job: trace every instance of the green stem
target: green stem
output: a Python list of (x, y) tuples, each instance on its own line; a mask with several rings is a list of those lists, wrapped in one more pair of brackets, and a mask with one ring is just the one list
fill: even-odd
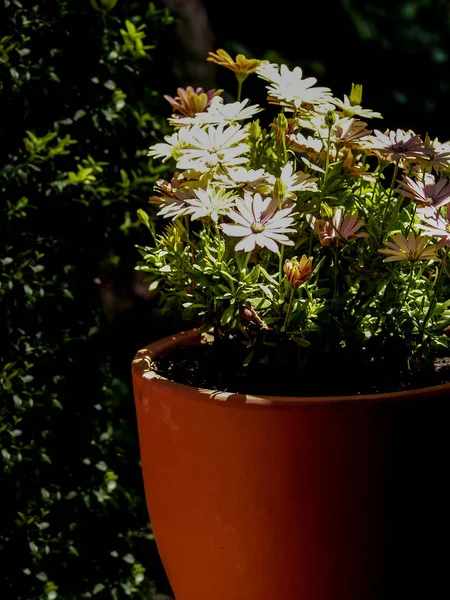
[(397, 317), (399, 316), (404, 305), (408, 297), (413, 277), (414, 269), (414, 264), (412, 261), (411, 265), (410, 272), (408, 280), (407, 288), (402, 302), (400, 306), (398, 308), (395, 316)]
[(421, 335), (423, 338), (425, 331), (426, 325), (434, 309), (437, 295), (439, 290), (440, 284), (439, 286), (441, 280), (448, 254), (449, 248), (450, 247), (446, 246), (445, 253), (441, 261), (437, 278), (434, 286), (433, 295), (427, 312), (424, 319), (421, 330)]
[(417, 207), (417, 206), (415, 203), (413, 209), (411, 218), (406, 231), (405, 236), (407, 238), (411, 229), (415, 218)]
[(283, 132), (282, 142), (283, 152), (283, 166), (285, 166), (287, 162), (287, 156), (286, 137), (286, 132)]
[(236, 77), (238, 82), (237, 101), (239, 102), (241, 101), (242, 89), (243, 82), (244, 82), (247, 76), (247, 74), (243, 73), (236, 73)]
[(284, 247), (282, 244), (281, 247), (279, 258), (279, 282), (280, 286), (281, 286), (283, 279), (283, 272), (284, 252)]
[(291, 291), (289, 303), (284, 322), (283, 326), (281, 330), (281, 331), (285, 332), (287, 327), (292, 307), (295, 292), (295, 288), (292, 288)]
[(326, 161), (324, 178), (323, 183), (323, 187), (325, 187), (328, 175), (330, 158), (330, 146), (331, 132), (332, 126), (329, 126), (328, 131), (327, 144)]
[(333, 254), (334, 258), (334, 280), (333, 301), (333, 313), (337, 294), (337, 289), (338, 269), (338, 251), (334, 250)]
[(243, 270), (246, 270), (248, 265), (248, 263), (252, 253), (251, 252), (247, 252), (245, 257), (243, 266)]
[(384, 213), (382, 219), (382, 231), (384, 230), (385, 222), (389, 207), (394, 185), (397, 177), (399, 165), (399, 159), (397, 159), (395, 165), (394, 171), (391, 183)]

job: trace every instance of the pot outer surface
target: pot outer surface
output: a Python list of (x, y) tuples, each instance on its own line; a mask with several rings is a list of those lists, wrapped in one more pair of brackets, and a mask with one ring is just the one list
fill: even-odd
[(199, 332), (195, 330), (164, 338), (140, 351), (133, 362), (133, 379), (146, 499), (156, 542), (176, 600), (398, 600), (413, 598), (429, 599), (450, 597), (448, 554), (450, 493), (448, 484), (450, 384), (390, 394), (325, 398), (256, 397), (202, 390), (164, 380), (152, 370), (151, 362), (179, 344), (199, 343)]

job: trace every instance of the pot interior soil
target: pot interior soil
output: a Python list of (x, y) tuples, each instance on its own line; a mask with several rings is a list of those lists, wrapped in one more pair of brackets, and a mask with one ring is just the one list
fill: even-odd
[(155, 370), (167, 379), (191, 386), (226, 392), (259, 395), (296, 396), (327, 396), (368, 394), (399, 391), (442, 384), (450, 382), (450, 357), (436, 357), (427, 364), (410, 364), (391, 348), (382, 356), (369, 360), (359, 352), (335, 352), (332, 357), (317, 356), (304, 365), (299, 364), (297, 353), (285, 348), (280, 354), (275, 349), (272, 358), (264, 363), (253, 361), (246, 367), (242, 367), (246, 354), (239, 345), (228, 342), (213, 350), (212, 343), (184, 346), (180, 346), (169, 354), (155, 361)]

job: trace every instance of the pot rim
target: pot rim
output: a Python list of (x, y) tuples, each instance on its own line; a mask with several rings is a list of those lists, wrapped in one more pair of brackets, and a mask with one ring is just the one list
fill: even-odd
[(186, 345), (207, 343), (211, 336), (201, 332), (199, 328), (179, 332), (154, 341), (137, 352), (132, 362), (132, 372), (135, 377), (141, 377), (167, 390), (167, 392), (179, 392), (194, 397), (199, 400), (224, 404), (279, 406), (286, 405), (295, 406), (337, 404), (358, 402), (369, 403), (390, 402), (423, 398), (429, 396), (450, 398), (450, 383), (392, 392), (339, 396), (280, 396), (270, 395), (266, 396), (225, 392), (191, 386), (173, 381), (157, 373), (154, 368), (154, 361), (167, 354), (180, 344)]

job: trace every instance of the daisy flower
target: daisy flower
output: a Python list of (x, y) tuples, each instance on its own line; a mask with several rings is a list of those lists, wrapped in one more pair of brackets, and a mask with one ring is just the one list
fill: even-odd
[[(170, 104), (175, 113), (180, 113), (182, 117), (192, 117), (197, 113), (205, 111), (215, 97), (216, 99), (223, 101), (219, 96), (224, 90), (210, 90), (205, 92), (203, 88), (199, 87), (195, 89), (189, 85), (186, 89), (182, 88), (177, 88), (177, 97), (172, 97), (168, 95), (164, 95), (164, 97)], [(180, 120), (180, 115), (173, 115)]]
[(344, 101), (336, 98), (330, 98), (330, 102), (334, 104), (337, 107), (338, 111), (342, 113), (344, 117), (352, 117), (357, 116), (365, 118), (382, 118), (381, 113), (373, 111), (369, 109), (364, 109), (361, 105), (357, 104), (352, 104), (351, 101), (347, 95), (344, 95)]
[(368, 148), (373, 151), (377, 155), (390, 161), (403, 160), (408, 160), (422, 158), (430, 153), (430, 149), (424, 147), (423, 143), (419, 136), (412, 131), (406, 132), (398, 128), (395, 132), (387, 130), (383, 133), (378, 130), (374, 130), (374, 136), (369, 136), (366, 140), (368, 144)]
[(424, 170), (429, 171), (433, 168), (437, 172), (450, 170), (450, 142), (442, 143), (436, 138), (432, 141), (428, 135), (425, 136), (424, 146), (430, 149), (430, 153), (423, 160), (419, 161)]
[(263, 109), (256, 105), (247, 106), (249, 100), (247, 99), (241, 102), (223, 104), (221, 97), (215, 97), (206, 112), (198, 112), (195, 117), (177, 118), (169, 119), (170, 123), (175, 126), (204, 125), (221, 125), (232, 124), (242, 120), (248, 119)]
[(159, 143), (155, 144), (149, 148), (147, 155), (156, 158), (163, 158), (162, 162), (166, 162), (168, 159), (173, 158), (177, 160), (182, 154), (183, 149), (188, 145), (189, 136), (187, 130), (181, 129), (170, 135), (164, 137), (166, 143)]
[(427, 245), (430, 239), (430, 237), (417, 235), (417, 238), (411, 230), (407, 239), (401, 234), (393, 234), (392, 237), (395, 243), (391, 242), (385, 242), (386, 247), (377, 251), (388, 256), (382, 262), (404, 261), (405, 260), (413, 263), (419, 260), (435, 260), (438, 258), (436, 254), (437, 244)]
[(397, 191), (406, 197), (412, 198), (422, 204), (433, 206), (436, 209), (449, 203), (450, 201), (450, 186), (447, 179), (441, 179), (436, 183), (433, 175), (425, 174), (425, 181), (416, 181), (411, 178), (406, 176), (404, 180), (400, 182)]
[(206, 190), (200, 189), (195, 190), (195, 196), (185, 200), (188, 205), (187, 213), (191, 215), (192, 220), (198, 219), (213, 220), (216, 224), (220, 215), (226, 214), (235, 203), (236, 197), (232, 192), (228, 192), (222, 188), (218, 187), (208, 187)]
[(249, 192), (261, 186), (267, 186), (267, 179), (271, 176), (263, 169), (254, 170), (252, 169), (248, 170), (244, 167), (235, 167), (237, 168), (227, 169), (224, 173), (216, 172), (214, 175), (214, 181), (220, 183), (227, 188), (241, 188)]
[(213, 62), (221, 66), (225, 67), (238, 74), (244, 74), (248, 75), (256, 71), (257, 68), (263, 61), (256, 59), (248, 59), (242, 54), (238, 54), (235, 60), (233, 60), (229, 53), (222, 49), (219, 49), (215, 53), (209, 51), (207, 61)]
[(279, 178), (276, 178), (273, 174), (266, 179), (271, 186), (275, 186), (277, 179), (281, 182), (284, 192), (283, 199), (287, 200), (296, 199), (296, 192), (301, 192), (306, 191), (315, 192), (318, 190), (316, 182), (317, 178), (303, 172), (294, 172), (294, 168), (293, 164), (288, 162), (283, 168)]
[(446, 217), (443, 216), (440, 211), (429, 207), (422, 207), (417, 210), (419, 217), (426, 224), (418, 224), (417, 226), (425, 231), (430, 237), (439, 237), (441, 238), (435, 247), (440, 248), (446, 245), (450, 247), (450, 204), (447, 204), (446, 209)]
[(334, 215), (331, 223), (321, 219), (317, 219), (311, 215), (306, 215), (306, 219), (314, 231), (318, 236), (321, 245), (326, 247), (331, 246), (339, 246), (343, 245), (344, 241), (350, 242), (363, 237), (368, 237), (367, 233), (358, 230), (364, 225), (364, 221), (359, 219), (357, 213), (348, 214), (343, 218), (341, 209), (338, 209)]
[(155, 189), (160, 195), (151, 196), (149, 200), (151, 203), (160, 205), (161, 207), (157, 215), (162, 217), (175, 219), (187, 213), (189, 209), (189, 205), (185, 202), (189, 199), (196, 197), (195, 188), (204, 184), (199, 173), (191, 172), (181, 174), (176, 172), (170, 182), (162, 179), (158, 180)]
[(232, 210), (227, 214), (235, 223), (223, 223), (221, 227), (225, 234), (229, 236), (242, 238), (235, 247), (236, 251), (243, 250), (250, 253), (256, 246), (265, 247), (278, 254), (278, 243), (286, 245), (295, 245), (285, 234), (296, 231), (291, 226), (294, 220), (291, 207), (277, 211), (271, 197), (263, 199), (259, 193), (252, 195), (245, 192), (244, 199), (236, 199), (236, 210)]
[(372, 133), (371, 131), (366, 129), (367, 123), (360, 120), (351, 118), (349, 119), (340, 119), (334, 126), (332, 132), (332, 137), (333, 141), (338, 142), (349, 147), (356, 144), (360, 141), (360, 139)]
[(321, 87), (313, 87), (318, 80), (312, 76), (303, 80), (303, 70), (299, 67), (295, 67), (293, 71), (289, 70), (286, 65), (280, 65), (265, 63), (259, 66), (256, 71), (257, 75), (271, 84), (267, 87), (269, 99), (272, 103), (281, 104), (291, 111), (298, 110), (304, 104), (313, 104), (324, 101), (329, 98), (330, 94), (329, 88)]
[(248, 151), (248, 146), (244, 141), (248, 136), (248, 131), (242, 128), (238, 125), (231, 125), (226, 127), (221, 124), (216, 127), (210, 125), (206, 130), (199, 127), (183, 128), (179, 131), (186, 131), (185, 137), (188, 141), (182, 153), (177, 162), (177, 168), (184, 169), (195, 169), (201, 171), (206, 171), (214, 169), (220, 165), (227, 167), (233, 167), (247, 162), (248, 158), (241, 156)]
[(312, 270), (312, 258), (304, 255), (299, 260), (296, 256), (291, 259), (285, 261), (283, 268), (283, 271), (291, 288), (295, 289), (299, 287), (311, 276)]

